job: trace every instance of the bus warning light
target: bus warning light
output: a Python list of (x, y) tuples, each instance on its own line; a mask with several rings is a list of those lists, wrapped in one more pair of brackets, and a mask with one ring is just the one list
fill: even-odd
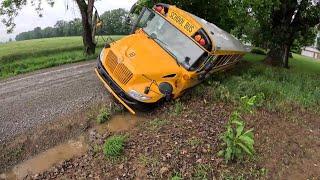
[(205, 40), (204, 39), (200, 39), (199, 43), (201, 46), (205, 46), (206, 44)]
[(163, 8), (162, 6), (156, 6), (155, 10), (160, 13), (162, 13), (160, 12), (164, 9)]
[(202, 38), (201, 35), (196, 35), (195, 38), (195, 39), (198, 43)]

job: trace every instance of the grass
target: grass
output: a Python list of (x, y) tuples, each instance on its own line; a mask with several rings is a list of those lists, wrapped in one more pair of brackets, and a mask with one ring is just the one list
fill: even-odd
[(184, 107), (182, 102), (178, 100), (177, 99), (174, 103), (173, 109), (172, 110), (172, 114), (177, 115), (181, 114), (182, 110), (183, 112), (183, 107)]
[(210, 165), (204, 164), (197, 164), (195, 168), (194, 169), (193, 179), (198, 180), (207, 180), (208, 178), (208, 172), (211, 168)]
[(162, 119), (156, 118), (148, 123), (150, 123), (150, 129), (152, 130), (156, 130), (163, 126), (168, 124), (170, 122), (167, 120)]
[(193, 147), (196, 147), (204, 143), (203, 142), (200, 138), (195, 137), (191, 137), (193, 138), (190, 138), (187, 140), (187, 144)]
[(182, 173), (175, 172), (171, 177), (170, 179), (173, 180), (183, 180), (183, 178), (181, 174)]
[(126, 136), (122, 135), (114, 135), (110, 137), (105, 141), (105, 142), (103, 146), (103, 150), (104, 154), (107, 158), (116, 158), (122, 155), (122, 154), (124, 150), (124, 145), (127, 138)]
[(144, 155), (140, 155), (142, 156), (139, 156), (139, 161), (141, 164), (142, 165), (146, 167), (148, 166), (157, 167), (159, 164), (160, 163), (157, 157), (149, 157)]
[(296, 54), (293, 54), (293, 58), (290, 60), (290, 64), (292, 71), (298, 72), (313, 73), (320, 75), (320, 60), (316, 60), (312, 58), (311, 58)]
[[(96, 58), (98, 54), (104, 43), (100, 38), (96, 50), (96, 54), (92, 56), (86, 56), (83, 52), (83, 46), (81, 37), (60, 37), (58, 38), (50, 38), (31, 40), (12, 42), (0, 45), (0, 78), (6, 78), (17, 75), (23, 73), (34, 71), (40, 69), (61, 65), (63, 64), (77, 62)], [(118, 39), (123, 36), (112, 36), (113, 39)]]
[(100, 124), (104, 123), (110, 119), (111, 117), (111, 110), (107, 108), (103, 108), (100, 110), (100, 114), (98, 115), (96, 120), (98, 124)]
[[(213, 99), (236, 103), (240, 102), (240, 97), (246, 96), (250, 97), (262, 93), (265, 97), (264, 106), (271, 111), (293, 111), (296, 107), (308, 109), (312, 110), (316, 112), (320, 110), (320, 83), (319, 79), (320, 71), (320, 62), (298, 55), (294, 54), (292, 59), (290, 59), (290, 69), (286, 69), (266, 66), (260, 62), (264, 57), (263, 55), (248, 54), (244, 58), (247, 63), (242, 63), (229, 73), (223, 73), (213, 76), (205, 84), (210, 86), (211, 95)], [(196, 91), (200, 91), (198, 87)]]

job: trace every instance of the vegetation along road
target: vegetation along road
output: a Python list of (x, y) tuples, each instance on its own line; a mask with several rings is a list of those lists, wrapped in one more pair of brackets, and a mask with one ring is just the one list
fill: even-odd
[(23, 132), (30, 128), (49, 121), (59, 117), (60, 118), (69, 114), (80, 110), (93, 103), (97, 103), (99, 101), (105, 100), (107, 94), (95, 76), (93, 69), (95, 65), (95, 61), (87, 61), (89, 62), (78, 63), (70, 65), (66, 65), (46, 70), (42, 70), (25, 76), (20, 76), (0, 81), (0, 115), (0, 142), (7, 138)]
[(29, 40), (13, 42), (8, 43), (0, 45), (0, 79), (11, 77), (20, 74), (30, 72), (41, 69), (46, 68), (57, 66), (64, 64), (72, 63), (77, 62), (94, 59), (98, 54), (104, 44), (104, 40), (110, 40), (109, 37), (110, 37), (114, 40), (120, 39), (123, 36), (109, 36), (99, 37), (97, 46), (96, 50), (96, 54), (88, 56), (83, 53), (83, 48), (82, 41), (80, 36), (74, 36), (72, 37), (63, 37), (49, 38)]

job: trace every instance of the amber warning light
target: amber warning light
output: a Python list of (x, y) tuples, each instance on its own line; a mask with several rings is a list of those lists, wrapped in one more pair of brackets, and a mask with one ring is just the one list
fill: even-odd
[(159, 13), (163, 15), (166, 15), (167, 11), (168, 13), (168, 8), (161, 5), (155, 5), (153, 9)]
[(206, 45), (206, 41), (202, 38), (202, 36), (198, 34), (198, 36), (197, 34), (194, 38), (201, 46), (205, 46)]

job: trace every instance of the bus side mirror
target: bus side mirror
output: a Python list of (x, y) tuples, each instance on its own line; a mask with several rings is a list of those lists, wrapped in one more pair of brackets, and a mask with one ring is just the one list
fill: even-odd
[(125, 19), (126, 24), (130, 25), (134, 25), (131, 23), (133, 23), (132, 21), (132, 17), (138, 6), (137, 3), (134, 3), (131, 8), (129, 12), (128, 13), (127, 17)]
[(134, 3), (129, 12), (129, 14), (133, 14), (136, 10), (138, 6), (137, 3)]

